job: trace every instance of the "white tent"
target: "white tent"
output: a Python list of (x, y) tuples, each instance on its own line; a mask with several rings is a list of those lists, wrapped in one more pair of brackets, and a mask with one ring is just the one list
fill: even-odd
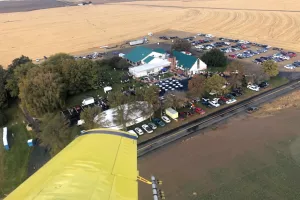
[(134, 67), (130, 68), (129, 69), (129, 73), (130, 73), (134, 76), (138, 78), (141, 77), (146, 76), (150, 74), (154, 74), (159, 72), (165, 67), (166, 67), (170, 66), (170, 62), (166, 60), (154, 58), (150, 63)]

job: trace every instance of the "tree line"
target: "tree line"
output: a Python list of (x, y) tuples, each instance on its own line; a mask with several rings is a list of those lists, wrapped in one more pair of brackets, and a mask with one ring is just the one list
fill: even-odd
[(230, 88), (244, 87), (248, 85), (248, 83), (257, 84), (263, 81), (266, 81), (273, 77), (277, 76), (279, 72), (277, 64), (271, 61), (264, 62), (262, 66), (250, 72), (246, 72), (247, 70), (241, 62), (237, 61), (233, 61), (228, 64), (224, 73), (222, 73), (223, 77), (219, 74), (215, 74), (211, 76), (206, 75), (206, 76), (201, 75), (197, 75), (193, 76), (188, 85), (189, 90), (188, 92), (189, 96), (194, 97), (198, 97), (209, 93), (213, 93), (221, 95), (228, 93)]
[(104, 60), (94, 61), (87, 59), (81, 59), (75, 60), (74, 57), (64, 53), (60, 53), (52, 56), (40, 64), (34, 64), (27, 56), (22, 56), (13, 60), (6, 71), (1, 65), (0, 70), (0, 108), (5, 108), (9, 99), (19, 98), (21, 101), (22, 107), (27, 109), (32, 114), (36, 116), (40, 116), (44, 114), (55, 110), (61, 108), (65, 105), (65, 101), (68, 96), (72, 95), (103, 86), (111, 84), (115, 81), (119, 81), (121, 77), (112, 78), (115, 70), (128, 68), (128, 64), (122, 58), (116, 58)]

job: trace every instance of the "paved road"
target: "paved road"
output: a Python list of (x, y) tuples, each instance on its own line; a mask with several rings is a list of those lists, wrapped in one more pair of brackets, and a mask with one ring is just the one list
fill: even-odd
[(237, 114), (244, 113), (249, 106), (257, 106), (264, 103), (269, 102), (276, 98), (287, 94), (293, 91), (300, 89), (300, 80), (296, 80), (288, 84), (275, 89), (271, 90), (249, 99), (236, 104), (210, 115), (191, 124), (185, 125), (181, 127), (174, 131), (170, 131), (168, 134), (163, 137), (159, 137), (145, 143), (141, 143), (138, 147), (138, 157), (142, 156), (168, 144), (179, 139), (195, 132), (213, 125), (229, 118)]

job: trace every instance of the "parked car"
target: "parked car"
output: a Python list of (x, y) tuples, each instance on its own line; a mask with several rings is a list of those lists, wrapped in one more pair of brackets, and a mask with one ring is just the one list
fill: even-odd
[(247, 107), (247, 112), (250, 113), (252, 113), (258, 110), (258, 107), (249, 107), (248, 109)]
[(235, 99), (235, 95), (234, 97), (231, 93), (229, 93), (225, 95), (224, 94), (225, 98), (230, 99)]
[(229, 99), (227, 102), (226, 100), (226, 104), (231, 104), (236, 102), (238, 100), (234, 99)]
[(179, 115), (179, 119), (182, 120), (186, 119), (187, 115), (187, 113), (185, 112), (180, 112)]
[(236, 57), (237, 59), (237, 55), (233, 54), (231, 54), (228, 56), (235, 59)]
[(220, 105), (218, 102), (219, 98), (214, 98), (213, 100), (209, 101), (209, 104), (215, 107), (219, 107)]
[(264, 81), (265, 82), (261, 82), (258, 86), (261, 88), (265, 88), (269, 86), (269, 84), (268, 83)]
[(154, 118), (152, 121), (157, 125), (161, 127), (164, 127), (165, 125), (165, 124), (162, 120), (158, 118)]
[(297, 67), (292, 64), (288, 64), (284, 66), (284, 68), (289, 69), (295, 69)]
[(197, 107), (193, 110), (197, 113), (203, 115), (205, 114), (205, 111), (201, 108)]
[(221, 100), (225, 102), (229, 100), (229, 99), (223, 96), (221, 96), (220, 99)]
[(258, 88), (260, 87), (254, 84), (250, 84), (246, 87), (249, 89), (255, 91), (259, 91), (260, 88)]
[(166, 116), (163, 116), (161, 117), (164, 122), (169, 123), (172, 121)]
[(143, 130), (138, 127), (137, 127), (133, 130), (140, 136), (144, 134), (144, 132), (142, 131)]
[(292, 57), (296, 57), (298, 55), (296, 53), (292, 52), (288, 52), (288, 56)]
[(230, 94), (235, 97), (241, 96), (241, 93), (233, 92), (230, 93)]
[(219, 98), (218, 103), (221, 105), (225, 105), (226, 103), (226, 101), (224, 101), (220, 99)]
[(143, 124), (142, 127), (147, 133), (152, 133), (153, 131), (147, 124)]
[(154, 123), (150, 122), (149, 124), (148, 122), (148, 126), (152, 129), (154, 130), (158, 128), (157, 127)]

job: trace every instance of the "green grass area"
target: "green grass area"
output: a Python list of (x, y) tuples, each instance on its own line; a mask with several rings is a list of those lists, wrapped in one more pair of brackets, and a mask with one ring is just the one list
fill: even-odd
[(8, 128), (8, 132), (9, 134), (13, 133), (15, 136), (10, 138), (10, 148), (7, 152), (2, 145), (0, 149), (0, 178), (1, 176), (0, 183), (1, 189), (0, 196), (4, 196), (10, 192), (20, 184), (27, 178), (27, 166), (30, 153), (31, 149), (27, 144), (27, 140), (34, 137), (32, 132), (28, 132), (23, 122), (23, 114), (18, 106), (18, 102), (16, 101), (10, 103), (9, 107), (4, 110), (4, 112), (8, 118), (8, 122), (6, 125)]
[[(67, 98), (65, 107), (67, 108), (70, 107), (77, 105), (81, 105), (82, 100), (88, 97), (97, 97), (97, 95), (104, 97), (108, 96), (104, 93), (104, 92), (103, 88), (99, 88), (101, 89), (91, 90), (74, 95)], [(129, 86), (142, 87), (145, 85), (145, 84), (132, 79), (130, 82), (126, 83), (116, 83), (112, 85), (113, 92), (114, 91), (120, 91), (122, 87), (128, 88)]]
[(165, 73), (161, 75), (160, 76), (161, 80), (162, 79), (168, 78), (174, 76), (174, 74), (172, 73), (169, 72)]
[(224, 67), (208, 67), (207, 71), (212, 72), (224, 72), (226, 70), (226, 66)]
[[(300, 181), (300, 168), (299, 163), (297, 163), (289, 153), (289, 141), (283, 149), (283, 145), (279, 149), (277, 144), (266, 146), (262, 151), (263, 156), (257, 156), (257, 152), (249, 152), (242, 154), (231, 161), (230, 167), (216, 168), (209, 170), (209, 178), (213, 185), (210, 190), (203, 192), (201, 196), (187, 198), (193, 200), (199, 199), (206, 200), (221, 200), (244, 199), (258, 200), (267, 199), (291, 199), (289, 200), (299, 199)], [(199, 191), (198, 189), (204, 189), (205, 185), (200, 183), (205, 180), (199, 180), (199, 183), (193, 183), (190, 185), (194, 190)], [(186, 190), (190, 190), (187, 187)]]
[(268, 81), (269, 83), (272, 87), (273, 88), (279, 87), (280, 86), (289, 82), (289, 80), (285, 77), (275, 76), (277, 77), (273, 77)]
[(7, 152), (2, 146), (0, 149), (0, 153), (1, 161), (0, 170), (1, 176), (0, 183), (1, 189), (0, 196), (4, 196), (4, 195), (9, 193), (22, 183), (27, 177), (27, 173), (28, 169), (27, 169), (29, 157), (31, 149), (27, 144), (27, 139), (33, 138), (31, 133), (27, 131), (25, 125), (21, 123), (19, 123), (9, 126), (8, 127), (8, 132), (14, 134), (14, 137), (11, 138), (11, 142), (9, 144), (11, 145), (9, 150)]

